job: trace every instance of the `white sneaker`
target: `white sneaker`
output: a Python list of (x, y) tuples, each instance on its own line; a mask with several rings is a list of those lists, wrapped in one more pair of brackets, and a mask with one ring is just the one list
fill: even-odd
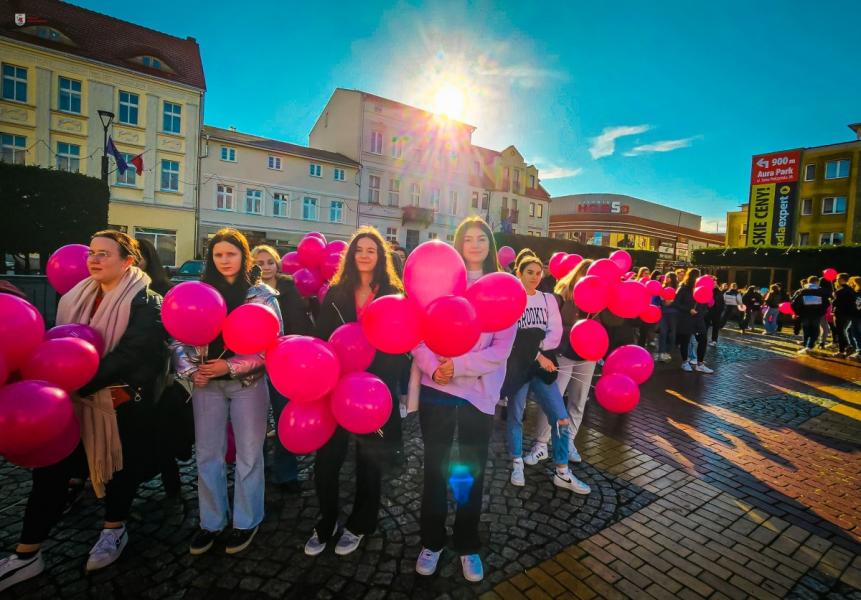
[(703, 373), (710, 374), (714, 373), (714, 370), (708, 367), (703, 363), (698, 363), (694, 368), (695, 371)]
[(653, 356), (653, 361), (656, 362), (660, 361), (662, 358), (662, 354), (658, 352), (654, 352), (652, 356)]
[(564, 475), (557, 470), (553, 477), (553, 482), (555, 486), (566, 489), (578, 494), (585, 495), (589, 494), (591, 490), (590, 486), (580, 480), (567, 468)]
[(103, 529), (98, 540), (91, 550), (86, 565), (86, 571), (89, 572), (101, 569), (107, 567), (118, 559), (128, 542), (128, 535), (125, 527), (117, 529)]
[(804, 347), (797, 351), (797, 354), (801, 355), (805, 355), (810, 354), (811, 350), (809, 348), (805, 347)]
[(681, 368), (683, 371), (687, 372), (691, 372), (694, 370), (693, 369), (688, 361), (686, 361), (682, 363)]
[(421, 575), (428, 576), (433, 575), (436, 570), (442, 550), (435, 552), (426, 548), (422, 548), (416, 563), (416, 572)]
[(717, 346), (717, 342), (715, 341), (709, 341), (708, 344), (708, 346), (712, 347), (716, 347)]
[(16, 584), (34, 577), (42, 573), (45, 567), (41, 552), (40, 550), (33, 556), (27, 559), (21, 559), (14, 553), (7, 557), (0, 560), (0, 591), (6, 590)]
[[(312, 536), (305, 545), (304, 550), (305, 554), (309, 556), (317, 556), (326, 548), (327, 542), (321, 542), (315, 528)], [(338, 525), (336, 522), (332, 534), (333, 536), (337, 531)]]
[(352, 533), (348, 529), (344, 528), (343, 532), (335, 547), (335, 553), (341, 556), (348, 555), (357, 549), (365, 534), (357, 535)]
[(662, 353), (661, 358), (662, 362), (667, 363), (671, 362), (672, 358), (671, 354), (667, 353)]
[(524, 462), (523, 458), (514, 458), (512, 466), (512, 472), (510, 478), (511, 485), (521, 487), (525, 486), (524, 466)]
[(568, 457), (568, 461), (574, 463), (578, 463), (582, 462), (582, 458), (579, 452), (573, 442), (573, 440), (569, 440)]
[(479, 554), (473, 554), (469, 555), (460, 556), (462, 565), (464, 577), (471, 582), (478, 582), (482, 581), (484, 576), (482, 563)]
[(540, 462), (549, 458), (549, 454), (547, 444), (541, 443), (536, 443), (533, 447), (529, 454), (522, 458), (525, 464), (532, 466), (537, 464)]

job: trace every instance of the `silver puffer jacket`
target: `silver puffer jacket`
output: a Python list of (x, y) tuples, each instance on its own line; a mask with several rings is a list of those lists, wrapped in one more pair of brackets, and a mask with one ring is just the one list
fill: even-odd
[[(246, 355), (237, 355), (227, 359), (230, 377), (239, 380), (243, 387), (250, 386), (263, 376), (265, 363), (264, 353)], [(170, 346), (172, 357), (172, 365), (178, 378), (190, 380), (201, 364), (200, 350), (207, 348), (188, 345), (173, 340)], [(264, 304), (273, 310), (279, 318), (279, 336), (283, 331), (283, 321), (277, 300), (278, 292), (262, 282), (250, 287), (246, 295), (246, 303), (253, 303)], [(216, 357), (206, 357), (210, 360)]]

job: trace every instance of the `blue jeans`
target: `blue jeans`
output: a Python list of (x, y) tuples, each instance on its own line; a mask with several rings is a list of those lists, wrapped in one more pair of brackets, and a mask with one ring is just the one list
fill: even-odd
[(263, 447), (266, 435), (269, 401), (266, 382), (262, 379), (245, 388), (236, 380), (213, 380), (203, 387), (195, 387), (192, 397), (195, 425), (200, 527), (209, 531), (220, 531), (227, 526), (229, 513), (226, 454), (227, 444), (227, 422), (231, 421), (236, 443), (236, 456), (233, 507), (233, 527), (239, 529), (252, 529), (262, 521), (264, 516), (264, 468)]
[[(273, 458), (273, 462), (271, 466), (271, 479), (274, 484), (281, 484), (298, 480), (298, 464), (296, 455), (285, 448), (281, 442), (277, 434), (274, 443)], [(277, 391), (270, 381), (268, 385), (269, 391), (269, 395), (277, 431), (278, 423), (282, 412), (286, 406), (289, 400)]]
[(510, 397), (507, 409), (507, 427), (508, 445), (512, 457), (517, 458), (522, 457), (523, 418), (528, 391), (531, 391), (536, 401), (551, 423), (551, 439), (554, 463), (558, 465), (568, 464), (568, 450), (569, 426), (559, 426), (557, 421), (569, 419), (569, 415), (560, 392), (556, 383), (546, 384), (535, 376)]
[(775, 333), (779, 328), (779, 311), (775, 308), (768, 308), (763, 318), (763, 327), (767, 333)]
[(848, 329), (848, 336), (850, 345), (857, 351), (861, 351), (861, 317), (853, 317)]
[(671, 353), (676, 344), (677, 316), (676, 312), (668, 312), (664, 309), (659, 326), (659, 344), (658, 349), (659, 353)]

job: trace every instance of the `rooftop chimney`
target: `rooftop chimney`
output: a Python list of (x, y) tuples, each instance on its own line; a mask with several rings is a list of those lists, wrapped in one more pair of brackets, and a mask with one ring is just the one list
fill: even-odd
[(848, 127), (854, 131), (856, 135), (856, 139), (861, 140), (861, 123), (856, 123), (852, 124), (849, 124)]

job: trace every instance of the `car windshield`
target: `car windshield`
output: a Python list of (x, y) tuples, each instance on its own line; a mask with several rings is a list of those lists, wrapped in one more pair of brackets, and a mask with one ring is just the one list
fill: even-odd
[(190, 261), (183, 264), (178, 272), (181, 274), (199, 275), (202, 271), (203, 264), (199, 261)]

